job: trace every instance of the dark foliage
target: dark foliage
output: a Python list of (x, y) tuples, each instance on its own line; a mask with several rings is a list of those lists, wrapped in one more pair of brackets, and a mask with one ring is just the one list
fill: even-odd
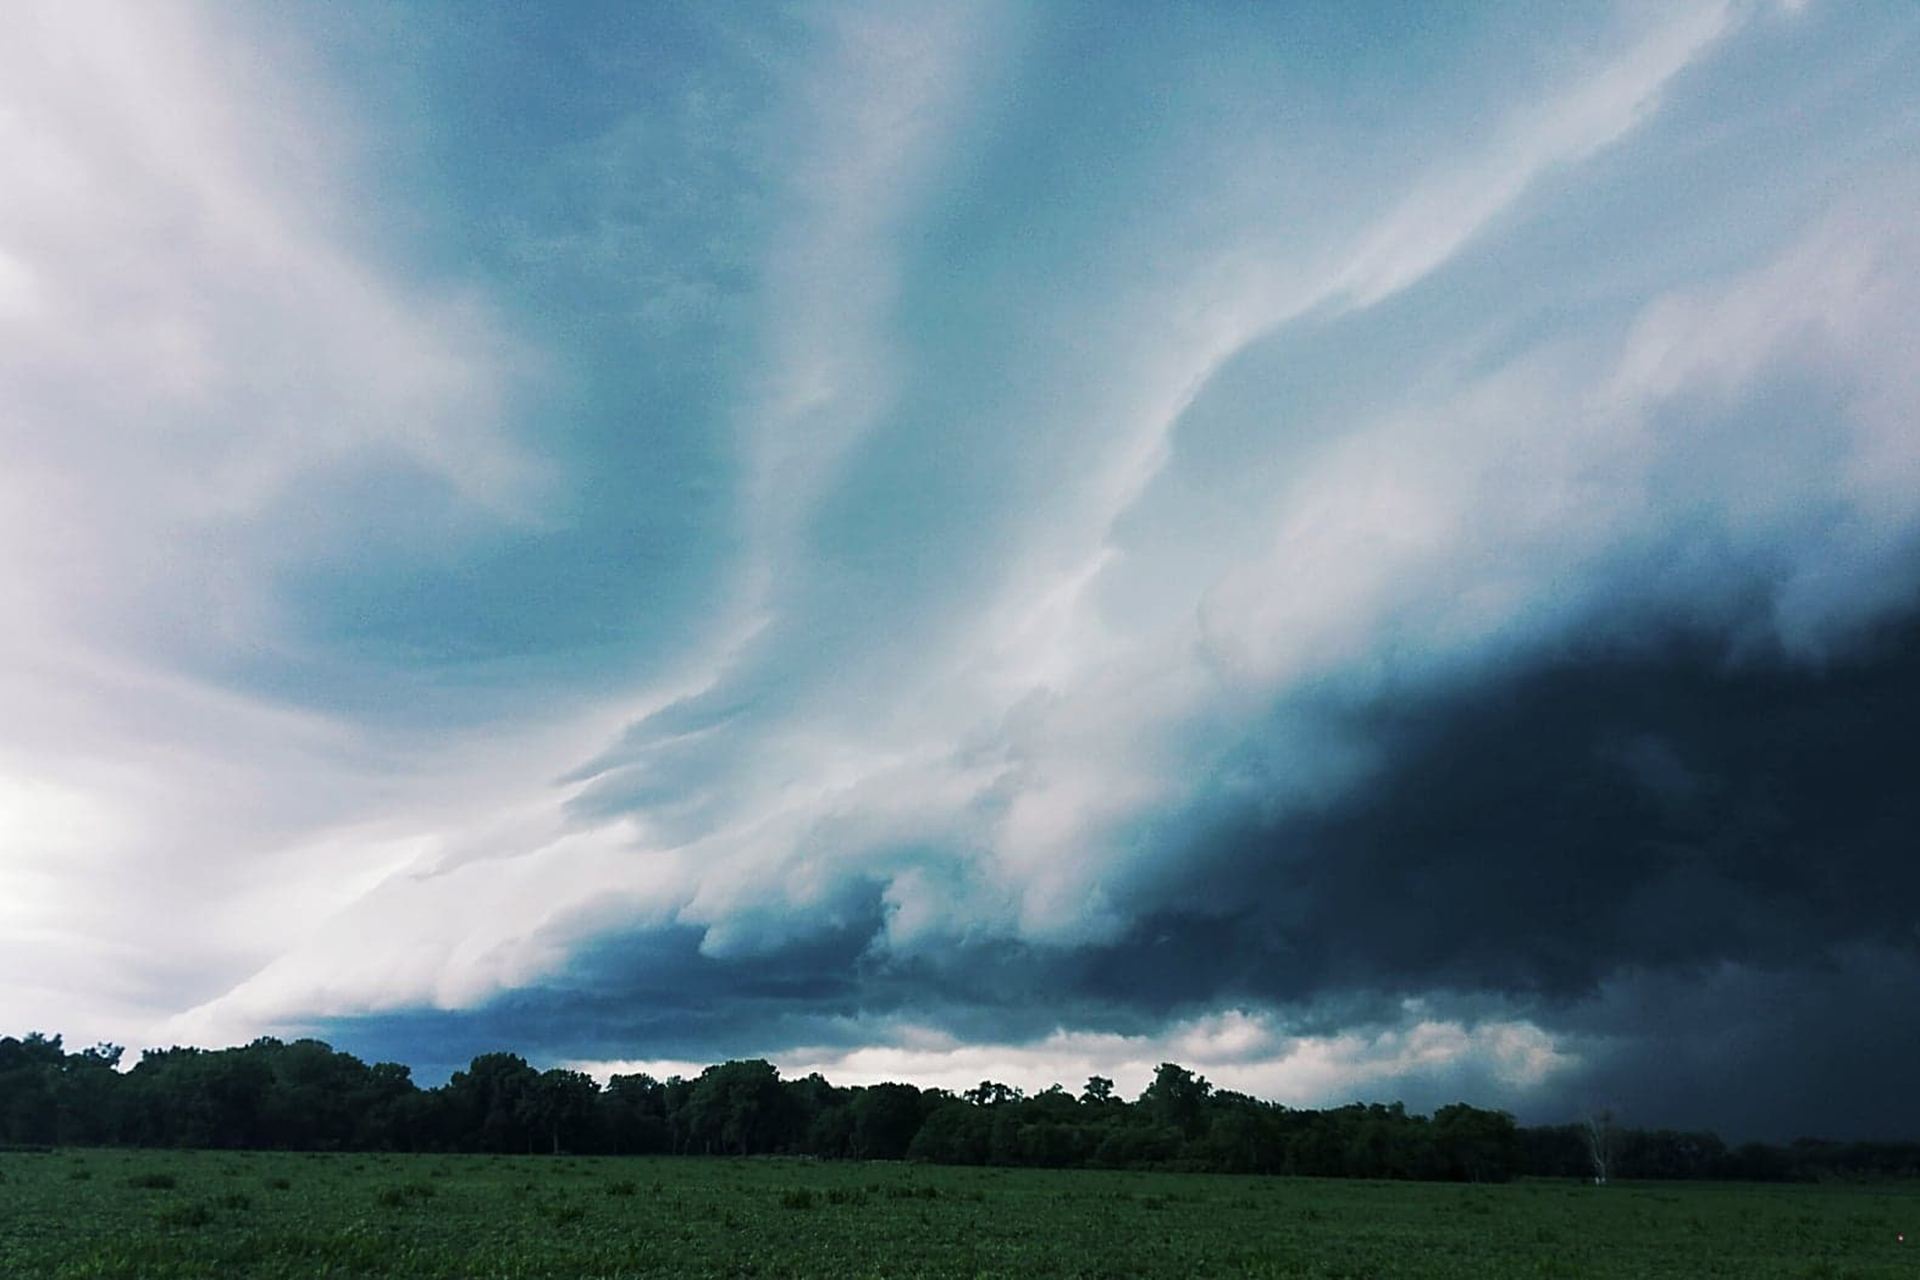
[[(241, 1048), (149, 1050), (131, 1071), (118, 1071), (121, 1049), (107, 1044), (68, 1054), (61, 1037), (0, 1038), (0, 1143), (16, 1147), (58, 1144), (268, 1149), (813, 1155), (818, 1157), (1054, 1167), (1162, 1168), (1246, 1173), (1494, 1182), (1520, 1175), (1585, 1177), (1592, 1167), (1580, 1125), (1520, 1129), (1509, 1114), (1455, 1103), (1425, 1117), (1394, 1103), (1302, 1111), (1222, 1090), (1177, 1064), (1162, 1064), (1138, 1101), (1127, 1103), (1096, 1077), (1078, 1097), (1058, 1086), (1033, 1096), (989, 1080), (960, 1094), (896, 1083), (841, 1089), (817, 1075), (787, 1081), (765, 1060), (730, 1061), (709, 1067), (694, 1079), (614, 1076), (605, 1088), (579, 1071), (537, 1070), (515, 1054), (486, 1053), (437, 1089), (420, 1089), (399, 1063), (368, 1064), (317, 1041), (263, 1038)], [(1626, 1130), (1620, 1136), (1616, 1175), (1630, 1178), (1783, 1180), (1840, 1177), (1910, 1177), (1920, 1174), (1920, 1144), (1799, 1141), (1786, 1147), (1752, 1144), (1729, 1150), (1714, 1134)]]

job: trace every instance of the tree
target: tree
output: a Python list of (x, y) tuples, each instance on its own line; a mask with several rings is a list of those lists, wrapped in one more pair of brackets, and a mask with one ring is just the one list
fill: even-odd
[(115, 1070), (123, 1054), (121, 1046), (102, 1043), (66, 1057), (57, 1086), (58, 1105), (57, 1140), (63, 1142), (101, 1143), (111, 1141), (117, 1136), (117, 1090), (120, 1080)]
[(1619, 1141), (1619, 1136), (1611, 1110), (1602, 1108), (1590, 1113), (1584, 1121), (1584, 1135), (1596, 1185), (1606, 1185), (1615, 1162)]
[(1156, 1068), (1154, 1080), (1143, 1093), (1140, 1100), (1160, 1123), (1178, 1130), (1187, 1137), (1197, 1136), (1203, 1124), (1203, 1108), (1212, 1087), (1207, 1080), (1174, 1063), (1166, 1062)]
[(623, 1154), (664, 1152), (671, 1147), (666, 1118), (666, 1089), (649, 1074), (636, 1075), (613, 1075), (601, 1097), (601, 1108), (607, 1141), (616, 1153)]
[(695, 1082), (687, 1107), (690, 1135), (708, 1151), (730, 1151), (741, 1154), (772, 1151), (786, 1143), (794, 1126), (795, 1110), (774, 1066), (761, 1059), (731, 1061), (707, 1068)]
[(482, 1150), (498, 1152), (532, 1151), (532, 1130), (521, 1101), (532, 1091), (539, 1075), (523, 1058), (511, 1053), (488, 1053), (473, 1059), (467, 1071), (455, 1072), (445, 1089), (458, 1142), (475, 1144)]
[(1507, 1181), (1519, 1167), (1520, 1152), (1518, 1130), (1513, 1117), (1508, 1113), (1474, 1108), (1461, 1102), (1438, 1109), (1434, 1114), (1431, 1128), (1444, 1159), (1446, 1176), (1469, 1181)]
[(563, 1148), (563, 1136), (578, 1136), (594, 1117), (600, 1087), (592, 1078), (578, 1071), (555, 1068), (540, 1074), (521, 1095), (516, 1105), (521, 1120), (531, 1129), (549, 1136), (553, 1154), (560, 1154)]
[(483, 1054), (441, 1087), (421, 1090), (398, 1062), (365, 1063), (318, 1040), (263, 1037), (238, 1049), (148, 1049), (130, 1071), (118, 1071), (123, 1051), (107, 1043), (69, 1053), (57, 1035), (0, 1036), (0, 1142), (42, 1147), (65, 1143), (349, 1150), (788, 1152), (843, 1158), (906, 1158), (951, 1163), (1194, 1169), (1397, 1178), (1495, 1180), (1519, 1174), (1558, 1177), (1805, 1179), (1920, 1176), (1920, 1143), (1800, 1140), (1785, 1148), (1753, 1143), (1731, 1152), (1713, 1133), (1621, 1129), (1605, 1108), (1562, 1126), (1517, 1129), (1511, 1116), (1458, 1103), (1421, 1116), (1396, 1103), (1355, 1104), (1324, 1111), (1298, 1111), (1213, 1086), (1178, 1064), (1162, 1063), (1136, 1105), (1112, 1096), (1112, 1080), (1094, 1075), (1078, 1098), (1057, 1084), (1029, 1098), (1007, 1085), (985, 1080), (962, 1095), (896, 1083), (840, 1089), (817, 1074), (789, 1082), (761, 1059), (708, 1067), (698, 1079), (615, 1076), (604, 1091), (578, 1071), (538, 1071), (513, 1053)]
[(977, 1165), (987, 1163), (991, 1150), (993, 1126), (991, 1110), (974, 1104), (952, 1102), (938, 1107), (929, 1114), (910, 1143), (907, 1153), (909, 1159), (937, 1163)]
[(1024, 1097), (1023, 1092), (1018, 1088), (984, 1079), (979, 1085), (964, 1091), (961, 1096), (968, 1102), (978, 1106), (997, 1106), (1019, 1101)]
[(330, 1045), (314, 1039), (302, 1039), (289, 1044), (264, 1036), (242, 1050), (271, 1076), (272, 1085), (261, 1105), (261, 1139), (271, 1146), (304, 1149), (366, 1145), (357, 1132), (363, 1125), (378, 1121), (377, 1083), (368, 1067), (352, 1055), (334, 1051)]
[(882, 1083), (859, 1090), (851, 1102), (851, 1136), (855, 1157), (874, 1159), (898, 1159), (903, 1157), (926, 1116), (920, 1090), (910, 1084)]
[(1216, 1094), (1212, 1114), (1202, 1146), (1204, 1158), (1209, 1167), (1235, 1173), (1272, 1173), (1278, 1169), (1282, 1155), (1275, 1128), (1269, 1121), (1270, 1108), (1251, 1099), (1235, 1095)]
[(49, 1038), (36, 1031), (23, 1039), (0, 1038), (0, 1140), (48, 1145), (60, 1139), (57, 1129), (59, 1116), (55, 1093), (65, 1056), (60, 1035)]

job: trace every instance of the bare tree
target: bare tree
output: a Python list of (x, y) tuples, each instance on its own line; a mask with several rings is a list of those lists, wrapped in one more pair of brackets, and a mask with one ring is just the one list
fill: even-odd
[(1615, 1125), (1613, 1113), (1607, 1107), (1590, 1111), (1583, 1124), (1584, 1135), (1594, 1172), (1595, 1185), (1607, 1185), (1616, 1157), (1619, 1141), (1619, 1132)]

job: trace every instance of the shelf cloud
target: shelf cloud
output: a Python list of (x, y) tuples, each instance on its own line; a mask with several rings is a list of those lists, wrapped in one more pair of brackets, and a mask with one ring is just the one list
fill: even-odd
[(1604, 1098), (1634, 1122), (1768, 1136), (1920, 1133), (1901, 1075), (1920, 938), (1908, 763), (1920, 704), (1920, 100), (1908, 82), (1920, 20), (1847, 7), (1715, 4), (1369, 18), (1343, 7), (1141, 13), (1122, 30), (1098, 7), (826, 5), (783, 14), (391, 6), (378, 13), (33, 5), (0, 60), (0, 719), (0, 958), (25, 980), (0, 1000), (7, 1023), (144, 1046), (302, 1032), (440, 1073), (497, 1047), (599, 1070), (756, 1056), (837, 1079), (1143, 1081), (1166, 1058), (1283, 1102), (1470, 1100), (1557, 1122)]

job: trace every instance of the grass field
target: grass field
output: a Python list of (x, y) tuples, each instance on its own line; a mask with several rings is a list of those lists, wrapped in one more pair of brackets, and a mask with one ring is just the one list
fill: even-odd
[(1915, 1277), (1920, 1270), (1920, 1187), (1898, 1186), (1585, 1185), (1535, 1182), (1493, 1187), (1087, 1171), (1046, 1171), (748, 1160), (339, 1155), (91, 1150), (0, 1155), (0, 1275), (14, 1277), (211, 1277), (1048, 1276), (1284, 1276)]

